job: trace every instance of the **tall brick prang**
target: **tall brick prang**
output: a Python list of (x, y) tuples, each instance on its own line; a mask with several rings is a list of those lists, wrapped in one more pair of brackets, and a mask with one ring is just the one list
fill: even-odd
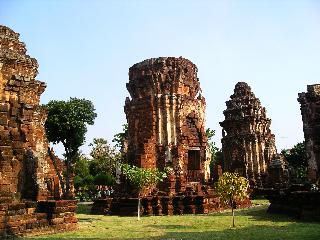
[(128, 124), (129, 133), (128, 144), (128, 161), (137, 166), (145, 168), (163, 168), (170, 165), (174, 170), (174, 176), (171, 176), (171, 180), (168, 189), (163, 189), (172, 193), (184, 191), (188, 182), (195, 182), (204, 183), (210, 177), (209, 170), (210, 157), (205, 130), (205, 100), (201, 93), (200, 83), (197, 77), (197, 67), (190, 61), (181, 57), (180, 58), (168, 57), (162, 57), (145, 60), (132, 66), (129, 71), (129, 83), (126, 84), (131, 98), (126, 98), (125, 108)]
[(256, 186), (262, 186), (262, 175), (266, 173), (267, 168), (273, 157), (276, 153), (275, 138), (270, 129), (271, 119), (267, 118), (265, 108), (261, 106), (260, 100), (256, 97), (246, 82), (238, 82), (235, 86), (234, 92), (226, 103), (227, 108), (224, 112), (225, 120), (219, 124), (223, 127), (222, 149), (224, 158), (224, 171), (235, 171), (250, 180), (250, 184)]

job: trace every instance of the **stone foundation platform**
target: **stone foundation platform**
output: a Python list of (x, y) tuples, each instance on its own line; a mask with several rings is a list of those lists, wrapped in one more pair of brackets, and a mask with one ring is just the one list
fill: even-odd
[[(146, 216), (153, 215), (171, 215), (194, 214), (205, 214), (213, 212), (217, 212), (227, 208), (224, 204), (220, 203), (220, 198), (213, 196), (177, 196), (173, 197), (163, 196), (158, 196), (154, 197), (146, 197), (142, 198), (141, 203), (141, 213)], [(91, 210), (91, 214), (117, 215), (122, 216), (133, 216), (137, 215), (138, 198), (108, 198), (104, 199), (95, 199)], [(239, 208), (251, 206), (251, 202), (248, 198), (247, 200), (236, 203)]]
[(279, 190), (281, 191), (274, 191), (273, 193), (266, 196), (271, 203), (267, 211), (271, 213), (275, 213), (286, 214), (295, 217), (295, 218), (305, 220), (320, 221), (320, 192), (301, 191), (287, 192)]
[(14, 236), (36, 235), (52, 233), (63, 231), (74, 230), (77, 228), (77, 219), (75, 215), (76, 205), (77, 207), (77, 201), (69, 200), (49, 201), (29, 202), (6, 203), (0, 204), (0, 238), (4, 238)]

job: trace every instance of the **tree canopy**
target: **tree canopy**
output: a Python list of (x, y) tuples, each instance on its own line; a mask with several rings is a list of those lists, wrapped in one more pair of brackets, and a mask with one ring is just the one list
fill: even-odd
[(167, 176), (166, 172), (162, 172), (155, 168), (156, 169), (152, 169), (140, 168), (135, 166), (131, 166), (127, 164), (123, 164), (122, 167), (122, 171), (124, 175), (128, 178), (130, 182), (140, 190), (144, 187), (152, 186), (152, 185), (157, 183), (167, 177)]
[(93, 125), (96, 117), (95, 109), (92, 102), (85, 99), (71, 98), (67, 101), (59, 100), (53, 100), (44, 106), (47, 110), (48, 114), (45, 126), (47, 137), (49, 141), (55, 144), (62, 143), (65, 151), (65, 164), (66, 166), (65, 183), (60, 185), (65, 187), (65, 198), (70, 198), (70, 182), (71, 174), (73, 171), (73, 166), (80, 147), (85, 143), (85, 135), (87, 131), (87, 125)]
[[(159, 171), (157, 168), (153, 169), (140, 168), (136, 166), (131, 166), (127, 164), (122, 164), (122, 171), (123, 173), (135, 187), (137, 187), (139, 191), (138, 200), (138, 220), (140, 220), (140, 203), (141, 199), (140, 192), (144, 187), (149, 187), (158, 183), (159, 182), (163, 181), (163, 179), (167, 177), (167, 173)], [(168, 171), (170, 170), (168, 167)]]
[(123, 127), (122, 132), (115, 134), (113, 139), (112, 142), (114, 142), (116, 147), (120, 149), (121, 150), (123, 150), (124, 146), (124, 143), (128, 136), (128, 125), (127, 123), (122, 125)]
[(216, 154), (219, 150), (219, 148), (215, 145), (215, 141), (214, 143), (212, 138), (215, 136), (215, 130), (213, 130), (209, 128), (206, 129), (206, 135), (208, 140), (209, 150), (210, 148), (211, 157), (212, 161), (215, 161)]
[(102, 138), (94, 138), (93, 141), (89, 146), (93, 147), (90, 153), (90, 154), (92, 158), (90, 166), (90, 172), (92, 175), (96, 175), (99, 173), (107, 173), (113, 176), (115, 176), (116, 169), (119, 164), (120, 164), (121, 160), (121, 155), (116, 149), (116, 148), (111, 146), (108, 142), (108, 141)]
[(76, 160), (74, 167), (75, 177), (75, 185), (76, 195), (81, 199), (93, 199), (101, 186), (113, 186), (115, 183), (116, 172), (116, 168), (120, 167), (121, 158), (121, 154), (113, 147), (103, 138), (94, 138), (92, 143), (88, 144), (92, 148), (90, 154), (91, 158), (87, 157), (83, 155), (79, 155)]
[(302, 143), (297, 143), (294, 147), (288, 150), (282, 150), (281, 152), (285, 158), (289, 165), (293, 167), (295, 171), (296, 178), (301, 179), (305, 179), (307, 174), (308, 161), (307, 156), (305, 144), (304, 142), (300, 142)]
[(93, 125), (96, 117), (95, 109), (92, 102), (90, 100), (74, 98), (69, 98), (71, 99), (67, 101), (59, 100), (61, 101), (55, 100), (51, 101), (47, 104), (45, 106), (48, 111), (48, 116), (45, 125), (47, 136), (49, 141), (55, 144), (61, 142), (64, 146), (67, 151), (66, 154), (70, 153), (76, 154), (80, 146), (84, 144), (85, 139), (85, 135), (87, 131), (87, 125)]
[(231, 207), (232, 209), (232, 214), (233, 218), (232, 223), (233, 223), (233, 227), (235, 226), (234, 219), (234, 215), (235, 201), (238, 200), (242, 200), (248, 197), (248, 194), (249, 182), (246, 178), (242, 177), (241, 177), (236, 173), (232, 173), (226, 172), (221, 176), (220, 176), (218, 180), (215, 184), (215, 189), (221, 200)]

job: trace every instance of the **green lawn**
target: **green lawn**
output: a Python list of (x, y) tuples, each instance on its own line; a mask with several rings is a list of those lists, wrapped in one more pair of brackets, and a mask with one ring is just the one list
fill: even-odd
[(206, 215), (161, 216), (143, 217), (140, 222), (134, 217), (125, 217), (109, 216), (91, 215), (87, 213), (88, 206), (81, 206), (78, 211), (83, 213), (78, 213), (79, 223), (79, 230), (72, 232), (67, 232), (48, 236), (40, 236), (33, 239), (161, 239), (165, 240), (194, 239), (200, 240), (207, 239), (217, 239), (230, 240), (235, 239), (239, 240), (244, 239), (256, 239), (260, 240), (275, 239), (304, 239), (320, 239), (320, 223), (304, 222), (295, 221), (285, 216), (266, 214), (267, 205), (265, 200), (255, 200), (253, 208), (236, 211), (236, 228), (231, 228), (231, 219), (230, 212), (217, 213)]

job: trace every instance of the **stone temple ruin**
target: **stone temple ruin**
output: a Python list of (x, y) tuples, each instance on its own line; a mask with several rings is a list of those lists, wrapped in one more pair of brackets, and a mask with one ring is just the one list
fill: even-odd
[(250, 186), (262, 186), (264, 181), (264, 177), (269, 164), (276, 153), (275, 138), (270, 129), (271, 119), (267, 118), (265, 108), (261, 106), (260, 100), (256, 98), (250, 87), (246, 82), (238, 82), (235, 86), (234, 92), (230, 97), (231, 99), (226, 102), (227, 109), (224, 112), (225, 120), (219, 123), (223, 129), (222, 149), (224, 160), (224, 171), (235, 171), (250, 180)]
[[(129, 82), (127, 86), (131, 99), (127, 98), (125, 104), (125, 111), (128, 123), (128, 139), (127, 162), (136, 166), (146, 168), (155, 168), (163, 169), (168, 166), (172, 168), (173, 172), (164, 183), (158, 184), (157, 189), (146, 189), (143, 194), (145, 196), (142, 201), (143, 209), (143, 214), (150, 215), (193, 213), (207, 213), (222, 208), (209, 183), (210, 172), (209, 167), (211, 157), (205, 131), (205, 100), (201, 93), (200, 84), (197, 75), (197, 67), (190, 61), (184, 58), (162, 57), (145, 60), (132, 66), (129, 71)], [(110, 207), (111, 214), (129, 214), (136, 211), (136, 195), (132, 194), (128, 197), (121, 197), (110, 200), (96, 200), (92, 212), (108, 212)], [(125, 192), (131, 192), (124, 185)], [(243, 201), (242, 205), (251, 203)]]
[(297, 218), (309, 220), (315, 220), (320, 221), (320, 208), (319, 204), (320, 200), (319, 182), (320, 178), (319, 170), (320, 162), (320, 90), (320, 84), (316, 84), (307, 86), (307, 92), (299, 93), (298, 100), (301, 106), (301, 112), (303, 123), (303, 128), (305, 139), (306, 149), (308, 160), (308, 170), (307, 179), (312, 183), (311, 187), (307, 184), (287, 184), (287, 186), (282, 185), (280, 189), (272, 189), (267, 195), (267, 197), (271, 203), (269, 207), (268, 211), (274, 213), (282, 213), (291, 215)]
[(56, 158), (55, 167), (48, 153), (48, 143), (45, 132), (44, 125), (46, 118), (46, 111), (39, 106), (40, 96), (46, 88), (46, 84), (35, 79), (38, 72), (38, 62), (26, 54), (26, 48), (24, 43), (19, 41), (19, 34), (4, 26), (0, 26), (0, 95), (1, 99), (0, 106), (0, 236), (14, 235), (71, 229), (75, 229), (77, 220), (74, 215), (75, 207), (75, 201), (54, 201), (60, 198), (61, 190), (56, 172), (61, 170), (61, 164)]
[[(183, 58), (163, 57), (143, 61), (132, 66), (129, 71), (129, 82), (127, 86), (131, 98), (126, 98), (125, 109), (128, 125), (128, 135), (127, 162), (136, 166), (146, 168), (163, 168), (169, 166), (174, 170), (165, 182), (157, 185), (158, 193), (153, 189), (145, 189), (143, 193), (146, 197), (142, 201), (145, 214), (168, 214), (197, 213), (209, 211), (209, 201), (204, 197), (209, 192), (203, 188), (210, 175), (209, 169), (210, 157), (205, 130), (205, 100), (201, 93), (200, 84), (197, 75), (197, 67), (190, 61)], [(111, 210), (114, 213), (119, 213), (119, 209), (126, 209), (124, 205), (129, 203), (128, 199), (120, 199), (118, 203), (114, 200)], [(133, 211), (136, 211), (136, 200), (132, 200)], [(190, 195), (185, 199), (184, 195)]]
[(197, 77), (197, 68), (193, 63), (186, 59), (180, 58), (159, 58), (155, 59), (149, 59), (132, 66), (129, 71), (129, 83), (126, 85), (132, 99), (126, 98), (125, 111), (127, 117), (129, 133), (128, 142), (128, 162), (137, 166), (147, 168), (152, 168), (156, 167), (162, 169), (166, 166), (172, 167), (175, 173), (167, 188), (170, 193), (184, 192), (188, 183), (193, 182), (204, 183), (209, 177), (209, 165), (211, 158), (208, 148), (207, 139), (205, 131), (205, 100), (201, 93), (199, 80)]
[(303, 129), (305, 138), (306, 148), (308, 156), (308, 178), (314, 182), (320, 178), (320, 174), (319, 170), (320, 166), (320, 84), (316, 84), (314, 85), (310, 85), (307, 87), (307, 91), (299, 94), (298, 100), (301, 105), (301, 111), (303, 123)]

